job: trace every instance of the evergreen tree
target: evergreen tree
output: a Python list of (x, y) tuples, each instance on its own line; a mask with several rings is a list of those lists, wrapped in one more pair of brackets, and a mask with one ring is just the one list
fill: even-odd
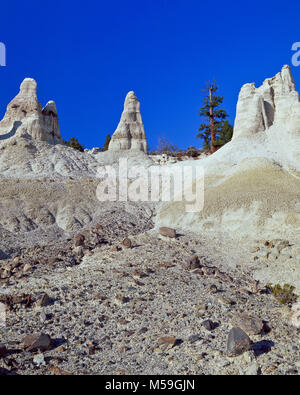
[(218, 146), (222, 146), (231, 141), (233, 134), (233, 126), (227, 121), (229, 120), (225, 120), (223, 123), (223, 126), (219, 134), (219, 136), (217, 140), (217, 144)]
[(208, 93), (204, 96), (203, 107), (199, 111), (199, 116), (206, 118), (207, 122), (200, 125), (198, 137), (204, 140), (204, 149), (210, 149), (212, 153), (216, 151), (216, 147), (219, 145), (218, 140), (222, 131), (224, 125), (224, 121), (227, 116), (227, 114), (225, 110), (219, 108), (223, 101), (223, 97), (214, 95), (218, 88), (216, 83), (212, 83), (208, 82), (205, 91)]
[(72, 137), (69, 141), (64, 141), (64, 144), (72, 148), (81, 151), (79, 152), (84, 152), (84, 147), (80, 144), (76, 138)]
[(109, 144), (111, 140), (111, 136), (108, 134), (106, 137), (106, 138), (102, 152), (103, 151), (107, 151), (109, 146)]

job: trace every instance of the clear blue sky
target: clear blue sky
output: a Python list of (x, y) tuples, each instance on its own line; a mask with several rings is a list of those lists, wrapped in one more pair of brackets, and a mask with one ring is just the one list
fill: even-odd
[[(229, 1), (169, 0), (54, 1), (18, 1), (10, 0), (1, 3), (0, 42), (5, 43), (7, 48), (7, 67), (0, 67), (0, 119), (4, 114), (6, 105), (17, 94), (20, 83), (26, 77), (34, 77), (38, 83), (38, 97), (43, 106), (50, 98), (57, 102), (62, 136), (65, 140), (75, 135), (86, 147), (103, 146), (106, 133), (113, 133), (119, 121), (127, 91), (134, 90), (141, 102), (141, 110), (150, 147), (155, 148), (159, 136), (163, 135), (182, 148), (201, 145), (200, 140), (195, 137), (201, 120), (198, 116), (203, 94), (202, 90), (207, 80), (215, 79), (219, 85), (219, 93), (224, 96), (224, 105), (233, 123), (238, 92), (244, 83), (251, 82), (261, 83), (265, 78), (275, 75), (284, 64), (291, 64), (292, 44), (300, 40), (300, 3), (295, 0), (285, 3), (274, 0)], [(294, 77), (300, 88), (300, 68), (293, 67)]]

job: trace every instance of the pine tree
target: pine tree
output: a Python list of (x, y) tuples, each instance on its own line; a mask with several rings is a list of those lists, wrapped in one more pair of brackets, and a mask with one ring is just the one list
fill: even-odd
[(103, 151), (107, 151), (109, 146), (110, 140), (111, 142), (111, 137), (109, 133), (106, 137), (106, 138), (102, 152)]
[(207, 122), (200, 125), (198, 137), (204, 140), (204, 149), (210, 149), (213, 154), (216, 150), (216, 147), (219, 145), (218, 140), (222, 131), (224, 125), (224, 121), (227, 116), (227, 114), (225, 110), (219, 108), (223, 101), (223, 97), (214, 95), (218, 88), (215, 82), (213, 83), (208, 82), (205, 91), (208, 93), (204, 96), (203, 107), (199, 111), (199, 116), (206, 118)]
[(63, 141), (65, 145), (69, 146), (70, 147), (80, 151), (80, 152), (84, 152), (84, 148), (79, 142), (76, 138), (72, 137), (69, 141)]
[(217, 142), (218, 146), (222, 146), (231, 141), (233, 134), (233, 126), (227, 121), (229, 120), (224, 120), (222, 128), (219, 134), (219, 139), (218, 137)]

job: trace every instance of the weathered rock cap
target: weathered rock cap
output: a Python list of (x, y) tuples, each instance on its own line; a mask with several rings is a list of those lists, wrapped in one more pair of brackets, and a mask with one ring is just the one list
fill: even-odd
[(51, 115), (55, 117), (57, 117), (57, 109), (56, 104), (55, 102), (51, 100), (46, 105), (42, 110), (42, 113), (45, 115)]

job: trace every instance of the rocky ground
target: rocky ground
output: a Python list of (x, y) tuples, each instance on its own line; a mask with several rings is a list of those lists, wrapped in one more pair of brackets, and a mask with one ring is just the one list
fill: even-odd
[[(132, 91), (127, 96), (120, 122), (107, 152), (80, 152), (62, 144), (55, 102), (49, 101), (43, 109), (36, 96), (37, 83), (32, 79), (24, 79), (19, 93), (10, 103), (0, 127), (0, 374), (235, 374), (300, 374), (300, 303), (295, 303), (300, 292), (299, 243), (300, 140), (299, 135), (300, 104), (290, 67), (285, 65), (277, 76), (265, 80), (260, 89), (249, 83), (241, 88), (232, 140), (212, 155), (191, 148), (186, 152), (148, 156), (146, 140), (138, 100)], [(116, 176), (116, 186), (122, 188), (125, 170), (143, 170), (143, 181), (154, 164), (158, 168), (157, 179), (162, 181), (168, 169), (195, 170), (194, 178), (182, 185), (189, 196), (193, 188), (202, 199), (202, 169), (204, 173), (204, 208), (193, 213), (187, 209), (188, 196), (176, 196), (164, 203), (101, 202), (107, 193), (99, 187), (107, 170)], [(135, 189), (135, 176), (129, 173), (126, 186)], [(175, 172), (176, 181), (182, 186), (181, 179)], [(187, 173), (183, 173), (185, 182), (189, 180)]]
[[(63, 243), (52, 243), (47, 246), (24, 249), (19, 256), (1, 262), (2, 285), (0, 299), (6, 305), (7, 315), (6, 327), (1, 327), (0, 366), (1, 374), (248, 374), (298, 374), (300, 370), (300, 330), (290, 325), (290, 305), (281, 305), (266, 286), (253, 278), (251, 268), (259, 251), (267, 250), (268, 245), (254, 245), (251, 251), (245, 247), (236, 248), (236, 242), (223, 234), (212, 239), (205, 235), (198, 235), (177, 230), (175, 239), (169, 230), (161, 231), (165, 236), (159, 234), (148, 221), (143, 230), (138, 226), (139, 231), (125, 229), (114, 236), (109, 226), (99, 223)], [(287, 247), (286, 241), (275, 244)]]

